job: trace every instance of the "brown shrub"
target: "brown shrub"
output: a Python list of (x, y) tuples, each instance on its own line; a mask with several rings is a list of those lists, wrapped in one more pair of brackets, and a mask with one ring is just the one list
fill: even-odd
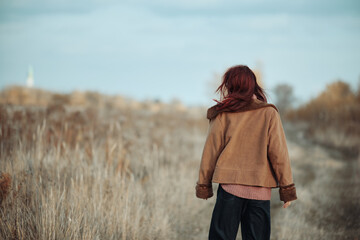
[[(306, 122), (309, 126), (307, 134), (311, 137), (319, 140), (329, 146), (348, 149), (357, 153), (360, 143), (360, 113), (359, 90), (357, 93), (353, 92), (348, 84), (342, 81), (336, 81), (336, 82), (329, 84), (323, 92), (318, 96), (302, 106), (287, 113), (286, 118), (294, 122)], [(339, 135), (345, 136), (345, 139), (353, 139), (350, 141), (339, 141), (338, 136)]]
[(1, 173), (0, 176), (0, 204), (4, 201), (9, 194), (11, 186), (11, 178), (10, 174), (6, 173)]

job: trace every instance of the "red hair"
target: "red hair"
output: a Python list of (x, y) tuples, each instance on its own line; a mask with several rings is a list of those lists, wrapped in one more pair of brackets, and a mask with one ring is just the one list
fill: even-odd
[(228, 69), (223, 76), (221, 85), (217, 88), (215, 92), (219, 92), (222, 99), (221, 101), (214, 99), (213, 100), (217, 102), (216, 109), (220, 110), (224, 108), (228, 108), (235, 111), (243, 107), (251, 102), (254, 93), (259, 100), (267, 103), (267, 98), (266, 98), (264, 90), (257, 84), (256, 77), (252, 70), (248, 66), (244, 65), (237, 65)]

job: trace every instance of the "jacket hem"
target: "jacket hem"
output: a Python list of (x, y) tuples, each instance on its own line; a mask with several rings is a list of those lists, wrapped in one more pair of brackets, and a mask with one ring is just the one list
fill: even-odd
[[(276, 181), (273, 177), (274, 176), (270, 175), (271, 177), (270, 178), (266, 176), (261, 176), (255, 177), (259, 174), (255, 171), (250, 171), (246, 172), (246, 174), (242, 171), (230, 169), (226, 169), (216, 168), (213, 175), (212, 182), (216, 183), (231, 184), (240, 184), (252, 186), (269, 187), (274, 188), (278, 188), (279, 186)], [(253, 172), (253, 174), (249, 174), (249, 172)], [(267, 180), (267, 179), (271, 179), (272, 180)]]

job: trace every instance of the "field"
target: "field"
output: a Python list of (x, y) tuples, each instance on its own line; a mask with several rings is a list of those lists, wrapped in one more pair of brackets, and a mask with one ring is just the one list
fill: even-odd
[[(54, 102), (50, 105), (21, 103), (15, 104), (3, 103), (0, 108), (1, 133), (0, 140), (0, 239), (190, 239), (206, 239), (215, 197), (206, 201), (195, 198), (195, 186), (201, 154), (209, 122), (205, 118), (206, 108), (188, 108), (158, 103), (108, 104), (112, 101), (104, 101), (100, 104), (72, 104), (65, 96), (48, 96)], [(289, 208), (283, 210), (276, 188), (272, 192), (271, 208), (272, 228), (272, 239), (358, 239), (360, 235), (360, 173), (360, 157), (346, 157), (342, 152), (312, 143), (309, 139), (304, 137), (304, 130), (301, 125), (284, 122), (298, 198)]]

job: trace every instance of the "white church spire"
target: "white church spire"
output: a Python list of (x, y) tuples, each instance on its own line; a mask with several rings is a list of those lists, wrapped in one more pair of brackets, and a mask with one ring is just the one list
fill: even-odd
[(33, 69), (31, 65), (29, 65), (28, 72), (27, 80), (26, 81), (27, 87), (31, 88), (32, 86), (33, 88), (34, 82)]

